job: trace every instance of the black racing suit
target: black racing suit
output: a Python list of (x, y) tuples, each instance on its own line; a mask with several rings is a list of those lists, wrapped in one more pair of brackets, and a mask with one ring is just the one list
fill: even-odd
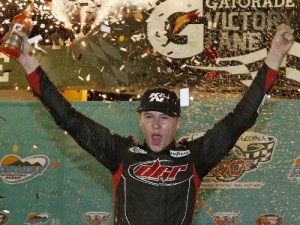
[(27, 77), (31, 85), (43, 103), (47, 107), (54, 118), (58, 126), (67, 131), (81, 147), (90, 153), (112, 173), (114, 192), (114, 225), (191, 225), (193, 221), (198, 191), (203, 178), (228, 152), (235, 144), (240, 135), (254, 124), (259, 111), (277, 76), (277, 72), (263, 65), (259, 71), (251, 86), (245, 94), (234, 110), (217, 123), (201, 137), (177, 145), (174, 141), (159, 153), (152, 152), (146, 145), (135, 145), (133, 138), (126, 138), (112, 133), (106, 128), (75, 110), (50, 81), (40, 66)]

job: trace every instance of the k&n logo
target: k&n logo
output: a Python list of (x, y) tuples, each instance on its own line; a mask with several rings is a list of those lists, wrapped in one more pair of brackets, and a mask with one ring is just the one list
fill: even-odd
[(163, 93), (151, 93), (151, 95), (149, 97), (149, 102), (157, 101), (158, 102), (162, 102), (166, 99), (169, 99), (169, 96), (168, 96)]
[(176, 185), (183, 182), (187, 180), (188, 179), (180, 180), (176, 180), (177, 176), (179, 173), (187, 170), (188, 166), (187, 164), (183, 165), (179, 165), (173, 166), (167, 164), (171, 161), (169, 160), (161, 160), (157, 159), (156, 161), (151, 161), (139, 163), (133, 165), (129, 167), (128, 171), (131, 177), (132, 177), (137, 180), (156, 186), (160, 185), (161, 186), (171, 186)]

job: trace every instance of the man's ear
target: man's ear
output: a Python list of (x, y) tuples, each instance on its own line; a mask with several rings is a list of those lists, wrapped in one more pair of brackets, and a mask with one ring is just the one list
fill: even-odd
[(176, 130), (180, 129), (183, 119), (184, 118), (180, 116), (179, 118), (178, 116), (177, 123), (176, 129), (178, 129)]

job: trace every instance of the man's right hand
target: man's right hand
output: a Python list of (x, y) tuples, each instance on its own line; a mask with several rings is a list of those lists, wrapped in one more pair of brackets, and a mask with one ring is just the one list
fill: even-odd
[(21, 37), (22, 37), (23, 41), (20, 57), (19, 57), (16, 59), (20, 64), (23, 68), (27, 74), (29, 74), (35, 70), (39, 65), (39, 63), (35, 56), (34, 56), (32, 47), (31, 46), (28, 41), (28, 37), (25, 33), (21, 32), (16, 33)]
[(277, 29), (277, 31), (273, 38), (272, 44), (267, 57), (266, 60), (266, 64), (271, 68), (278, 71), (278, 70), (283, 59), (286, 55), (290, 49), (294, 42), (294, 36), (293, 34), (294, 30), (290, 27), (285, 24), (281, 24)]

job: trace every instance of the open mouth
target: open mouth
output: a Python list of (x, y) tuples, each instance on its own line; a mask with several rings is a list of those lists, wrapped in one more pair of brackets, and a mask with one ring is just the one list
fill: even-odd
[(161, 136), (161, 135), (154, 134), (156, 135), (152, 135), (152, 144), (155, 145), (160, 145), (162, 137)]

